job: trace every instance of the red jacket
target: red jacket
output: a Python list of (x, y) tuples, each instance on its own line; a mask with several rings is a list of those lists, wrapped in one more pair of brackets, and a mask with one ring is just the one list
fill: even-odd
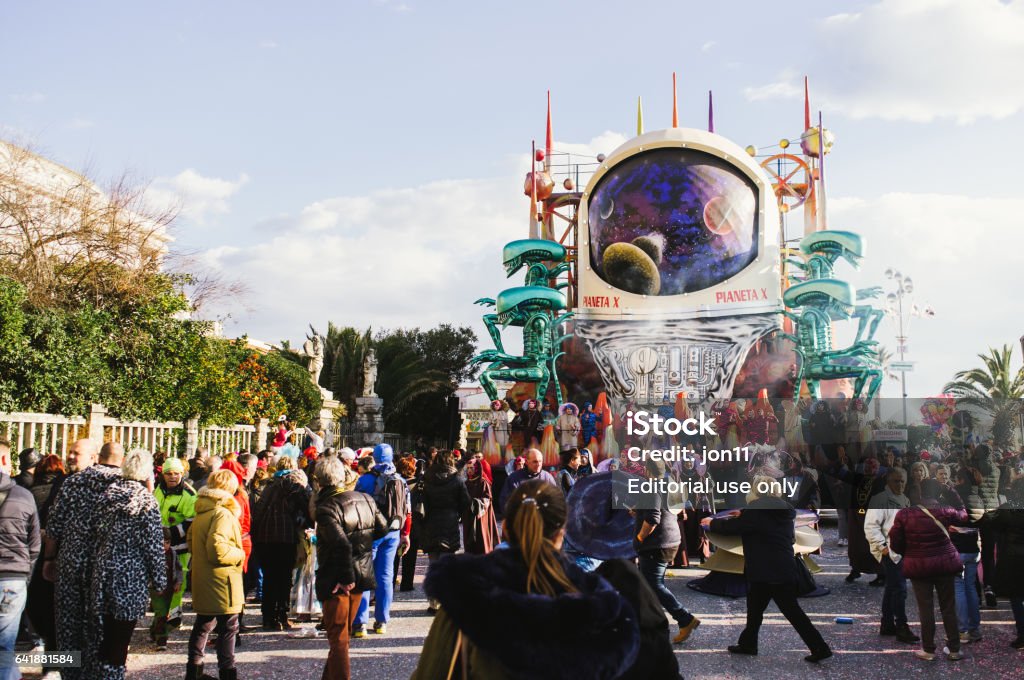
[[(953, 575), (959, 574), (963, 568), (959, 553), (945, 532), (918, 505), (899, 510), (889, 533), (891, 549), (904, 557), (901, 563), (904, 576), (911, 579)], [(934, 505), (927, 508), (931, 515), (948, 530), (951, 525), (966, 525), (968, 520), (966, 511), (962, 508)]]

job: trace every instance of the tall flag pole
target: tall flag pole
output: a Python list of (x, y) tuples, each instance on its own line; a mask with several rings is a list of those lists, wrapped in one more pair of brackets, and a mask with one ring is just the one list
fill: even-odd
[(714, 121), (713, 98), (713, 94), (711, 90), (709, 90), (709, 94), (708, 123), (708, 132), (715, 133)]
[(677, 129), (679, 125), (678, 116), (677, 87), (676, 73), (673, 72), (672, 77), (672, 94), (673, 98), (672, 107), (672, 127)]
[(638, 96), (637, 107), (637, 136), (642, 135), (644, 131), (643, 119), (642, 104), (642, 97)]

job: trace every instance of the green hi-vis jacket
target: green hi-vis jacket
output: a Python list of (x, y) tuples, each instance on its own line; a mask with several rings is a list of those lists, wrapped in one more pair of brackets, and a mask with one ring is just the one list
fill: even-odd
[(169, 529), (171, 546), (177, 554), (187, 553), (188, 549), (186, 540), (187, 532), (195, 516), (195, 505), (197, 498), (196, 492), (189, 483), (184, 481), (173, 489), (167, 489), (162, 480), (153, 491), (159, 506), (162, 524), (165, 528)]

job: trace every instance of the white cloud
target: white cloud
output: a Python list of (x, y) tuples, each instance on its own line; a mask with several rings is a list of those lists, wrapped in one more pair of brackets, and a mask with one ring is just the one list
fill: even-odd
[[(310, 321), (322, 327), (327, 320), (362, 328), (429, 326), (445, 322), (473, 325), (483, 345), (488, 340), (480, 319), (485, 310), (473, 304), (477, 298), (492, 297), (508, 286), (521, 285), (521, 276), (507, 280), (501, 262), (501, 249), (506, 242), (528, 236), (528, 200), (522, 193), (522, 177), (529, 163), (526, 154), (513, 158), (507, 175), (491, 179), (458, 179), (437, 181), (415, 187), (380, 190), (367, 195), (330, 197), (310, 203), (296, 214), (270, 217), (248, 233), (251, 239), (206, 252), (205, 260), (248, 283), (257, 312), (229, 320), (228, 331), (268, 340), (297, 339)], [(574, 153), (573, 159), (593, 160), (597, 152), (609, 153), (626, 138), (609, 131), (585, 144), (555, 142), (556, 151)], [(512, 352), (520, 341), (514, 331), (505, 341)]]
[(374, 0), (374, 4), (384, 7), (396, 13), (404, 13), (412, 11), (412, 6), (404, 2), (397, 2), (394, 0)]
[(68, 122), (68, 127), (72, 129), (85, 129), (93, 127), (96, 123), (92, 120), (81, 117), (75, 117)]
[(700, 48), (702, 52), (709, 52), (713, 47), (717, 45), (716, 41), (711, 40), (705, 42)]
[[(514, 177), (499, 180), (455, 180), (434, 182), (414, 188), (381, 190), (365, 196), (336, 197), (315, 202), (290, 218), (274, 218), (275, 230), (261, 242), (206, 253), (219, 267), (245, 279), (258, 303), (256, 314), (235, 320), (237, 332), (274, 340), (297, 334), (310, 322), (323, 326), (327, 320), (362, 327), (428, 326), (444, 322), (475, 324), (483, 310), (472, 303), (479, 297), (493, 297), (506, 284), (500, 256), (503, 243), (526, 234), (528, 208)], [(259, 310), (275, 310), (271, 315), (261, 314)]]
[[(927, 303), (936, 309), (936, 317), (911, 319), (909, 330), (910, 360), (918, 362), (914, 373), (908, 376), (908, 393), (913, 397), (934, 396), (956, 371), (976, 366), (976, 354), (984, 352), (989, 346), (1018, 345), (1020, 309), (1019, 284), (1020, 254), (1012, 245), (1024, 226), (1024, 199), (977, 198), (959, 195), (892, 193), (878, 197), (829, 200), (830, 228), (854, 231), (865, 237), (867, 253), (860, 272), (854, 273), (845, 265), (837, 265), (836, 274), (860, 286), (887, 285), (883, 272), (891, 266), (915, 280), (914, 298), (922, 307)], [(895, 348), (895, 324), (887, 318), (879, 329), (878, 338), (890, 350)]]
[(276, 41), (267, 39), (260, 42), (258, 46), (262, 49), (275, 49), (279, 46)]
[(231, 211), (229, 199), (250, 180), (244, 172), (235, 181), (212, 177), (204, 177), (195, 170), (190, 168), (171, 178), (157, 178), (147, 190), (147, 199), (155, 206), (161, 208), (179, 207), (181, 216), (203, 224), (210, 215), (225, 214)]
[[(881, 0), (860, 12), (832, 15), (819, 24), (807, 44), (803, 62), (811, 65), (813, 104), (857, 118), (876, 118), (922, 122), (946, 118), (965, 124), (981, 118), (1006, 118), (1024, 109), (1024, 70), (1017, 67), (1024, 62), (1024, 0)], [(772, 82), (744, 90), (750, 100), (773, 98), (796, 98), (802, 96), (802, 84), (793, 72), (785, 72)]]
[(11, 100), (15, 103), (20, 104), (32, 104), (41, 103), (46, 100), (46, 95), (37, 91), (26, 93), (17, 93), (9, 95)]

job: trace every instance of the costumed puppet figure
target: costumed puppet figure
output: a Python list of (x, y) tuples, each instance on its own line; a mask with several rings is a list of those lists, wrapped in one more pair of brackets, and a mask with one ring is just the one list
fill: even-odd
[(742, 424), (739, 410), (734, 402), (725, 402), (725, 403), (715, 420), (716, 422), (716, 430), (719, 436), (721, 443), (721, 448), (726, 449), (730, 449), (741, 445), (743, 435), (742, 430)]
[(490, 403), (489, 423), (490, 427), (499, 446), (502, 450), (509, 442), (510, 426), (508, 405), (503, 401), (499, 400), (495, 400)]
[(584, 403), (582, 412), (579, 417), (581, 428), (582, 439), (584, 447), (588, 447), (592, 440), (596, 440), (599, 422), (599, 415), (594, 412), (592, 403), (588, 401)]
[(552, 425), (556, 425), (558, 415), (550, 403), (544, 401), (542, 412), (542, 422), (543, 426)]
[(538, 409), (538, 402), (535, 400), (529, 400), (527, 404), (527, 409), (516, 416), (512, 423), (512, 427), (521, 431), (523, 435), (524, 447), (529, 447), (533, 439), (540, 439), (542, 432), (543, 426), (541, 413)]
[(747, 417), (745, 425), (745, 432), (747, 440), (755, 444), (774, 445), (778, 438), (778, 421), (766, 396), (761, 396), (751, 410), (752, 414)]
[(849, 406), (845, 422), (846, 450), (856, 464), (863, 457), (865, 448), (871, 439), (871, 430), (866, 404), (863, 399), (855, 398), (849, 401)]
[(614, 414), (609, 404), (607, 395), (604, 391), (598, 394), (593, 410), (597, 414), (598, 418), (596, 425), (597, 429), (597, 437), (598, 441), (604, 444), (604, 439), (609, 427), (614, 425)]
[(803, 436), (803, 424), (801, 416), (796, 403), (789, 399), (785, 399), (782, 404), (783, 412), (783, 432), (786, 444), (787, 450), (801, 457), (803, 460), (807, 460), (806, 455), (806, 445)]
[[(666, 421), (675, 417), (675, 407), (668, 395), (664, 395), (661, 405), (657, 408), (657, 414)], [(667, 448), (673, 445), (673, 437), (666, 433), (663, 437), (662, 445)]]
[(581, 429), (581, 423), (576, 405), (572, 403), (566, 403), (562, 407), (556, 423), (556, 430), (560, 447), (563, 450), (577, 446), (577, 442)]

